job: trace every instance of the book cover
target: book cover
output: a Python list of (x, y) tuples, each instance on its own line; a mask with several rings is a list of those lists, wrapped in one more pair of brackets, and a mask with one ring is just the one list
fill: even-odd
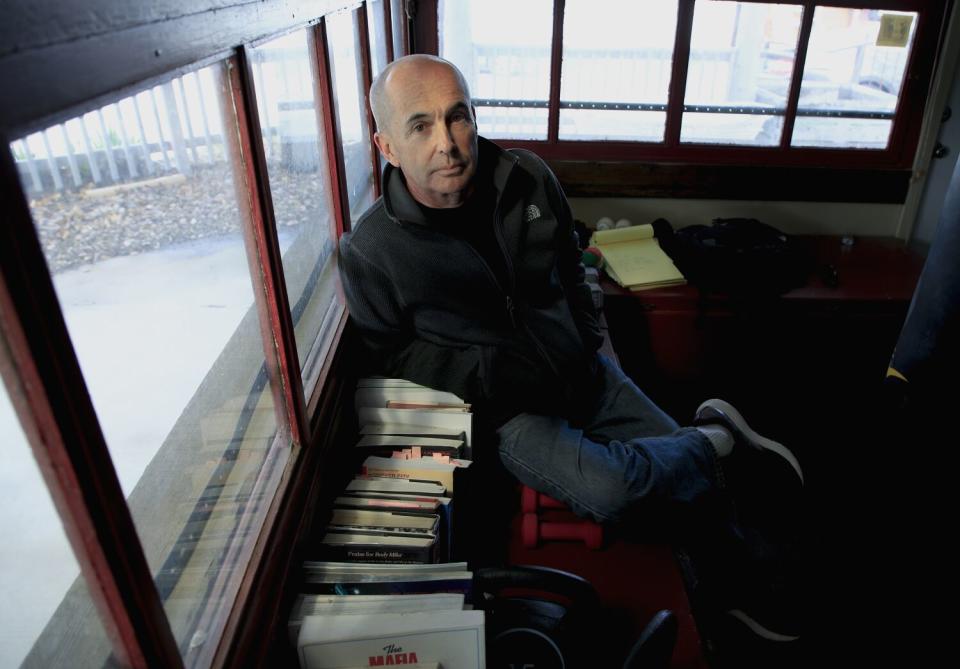
[(463, 571), (469, 575), (467, 568), (467, 561), (432, 564), (414, 564), (410, 565), (390, 564), (375, 564), (365, 565), (349, 562), (307, 560), (303, 564), (304, 573), (314, 580), (320, 580), (345, 573), (354, 574), (360, 573), (365, 577), (372, 580), (399, 575), (408, 576), (443, 574), (457, 572), (456, 576), (461, 576)]
[(388, 387), (358, 387), (355, 391), (355, 408), (370, 407), (385, 407), (389, 401), (396, 401), (406, 403), (423, 404), (428, 406), (443, 405), (463, 406), (463, 400), (454, 394), (427, 388)]
[(391, 399), (386, 402), (386, 407), (394, 409), (410, 409), (467, 413), (470, 412), (471, 404), (461, 403), (423, 402)]
[(408, 428), (415, 426), (419, 427), (438, 428), (464, 433), (465, 446), (468, 450), (472, 444), (472, 414), (460, 412), (449, 412), (409, 409), (396, 409), (364, 407), (357, 410), (360, 425), (375, 424), (383, 424), (402, 425)]
[(350, 481), (345, 489), (347, 493), (382, 493), (437, 497), (443, 497), (446, 493), (446, 487), (436, 481), (413, 481), (408, 479), (392, 477), (366, 476), (359, 476)]
[(437, 481), (453, 494), (454, 490), (454, 471), (458, 468), (465, 468), (470, 465), (470, 461), (457, 459), (451, 459), (447, 462), (431, 457), (424, 457), (413, 459), (386, 458), (375, 456), (369, 456), (364, 461), (360, 472), (364, 475), (420, 481)]
[(430, 390), (426, 387), (404, 379), (386, 377), (372, 376), (370, 377), (361, 377), (357, 383), (357, 388), (365, 387), (388, 388), (423, 389)]
[(432, 593), (430, 594), (383, 595), (328, 595), (306, 594), (299, 595), (292, 609), (287, 625), (291, 643), (295, 647), (303, 619), (309, 615), (363, 615), (375, 613), (392, 613), (432, 611), (454, 611), (463, 610), (465, 599), (462, 593)]
[(389, 613), (349, 616), (316, 615), (306, 617), (303, 621), (298, 639), (298, 652), (302, 669), (336, 669), (349, 666), (379, 666), (425, 662), (437, 662), (440, 666), (452, 669), (485, 669), (484, 613), (480, 611), (434, 611), (415, 613)]
[(418, 531), (404, 532), (393, 532), (386, 530), (329, 526), (320, 542), (320, 552), (325, 559), (356, 562), (423, 563), (436, 562), (439, 557), (437, 535)]
[(421, 514), (412, 514), (396, 511), (378, 511), (347, 509), (334, 509), (330, 521), (330, 525), (392, 529), (414, 530), (424, 532), (433, 533), (437, 530), (439, 515), (426, 516)]
[(354, 447), (358, 450), (379, 455), (386, 454), (388, 458), (392, 452), (409, 452), (417, 457), (436, 454), (458, 457), (464, 445), (464, 440), (460, 438), (427, 437), (402, 435), (363, 435)]
[(342, 495), (334, 499), (334, 508), (351, 509), (358, 509), (374, 511), (402, 511), (407, 513), (428, 514), (436, 514), (440, 503), (437, 498), (405, 496), (401, 495), (380, 497), (376, 496)]
[(449, 428), (411, 425), (375, 423), (377, 424), (365, 424), (360, 427), (360, 435), (385, 435), (419, 437), (430, 437), (460, 440), (466, 442), (466, 436), (464, 431)]
[(399, 576), (391, 578), (370, 579), (363, 574), (345, 574), (338, 576), (330, 575), (323, 580), (306, 580), (301, 590), (306, 594), (327, 594), (346, 595), (375, 594), (383, 595), (388, 594), (402, 595), (409, 594), (445, 593), (461, 593), (469, 598), (473, 588), (472, 573), (465, 572), (460, 575), (453, 573), (445, 573), (430, 575)]

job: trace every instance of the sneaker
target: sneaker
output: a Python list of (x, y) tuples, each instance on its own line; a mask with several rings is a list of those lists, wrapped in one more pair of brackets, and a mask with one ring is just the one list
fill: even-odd
[(788, 617), (778, 616), (774, 619), (764, 617), (763, 613), (749, 608), (734, 608), (726, 611), (725, 614), (730, 620), (735, 621), (744, 626), (748, 632), (766, 641), (780, 643), (786, 643), (799, 641), (801, 637), (800, 630), (793, 616)]
[(756, 530), (741, 527), (738, 539), (725, 544), (701, 546), (699, 558), (695, 556), (693, 566), (697, 573), (698, 583), (691, 600), (701, 633), (717, 663), (710, 666), (743, 668), (752, 666), (781, 667), (803, 666), (797, 662), (805, 635), (804, 624), (807, 614), (807, 592), (802, 555), (791, 547), (776, 546), (765, 541)]
[(791, 451), (781, 444), (758, 434), (750, 428), (739, 412), (727, 402), (717, 399), (705, 401), (699, 408), (694, 421), (695, 425), (716, 424), (729, 431), (734, 439), (734, 447), (730, 454), (718, 458), (718, 477), (721, 486), (732, 501), (739, 519), (755, 525), (774, 535), (782, 529), (789, 530), (803, 518), (803, 472), (797, 459)]
[(811, 666), (809, 662), (806, 640), (799, 636), (775, 632), (766, 628), (747, 614), (740, 615), (740, 609), (729, 612), (711, 628), (711, 636), (705, 641), (711, 666), (720, 669), (798, 669)]
[[(718, 424), (730, 431), (735, 439), (736, 444), (744, 443), (756, 451), (767, 452), (778, 455), (790, 465), (803, 486), (803, 474), (798, 460), (790, 450), (781, 444), (758, 434), (752, 430), (738, 411), (731, 404), (719, 399), (711, 399), (702, 403), (695, 414), (694, 425), (713, 424)], [(735, 445), (734, 452), (737, 450)]]

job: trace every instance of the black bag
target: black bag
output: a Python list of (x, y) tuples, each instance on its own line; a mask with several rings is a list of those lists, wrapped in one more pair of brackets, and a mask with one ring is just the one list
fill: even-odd
[(701, 290), (742, 295), (778, 295), (805, 284), (812, 266), (809, 256), (798, 244), (796, 240), (773, 227), (754, 219), (736, 218), (723, 219), (717, 218), (710, 226), (696, 225), (685, 227), (673, 232), (666, 220), (659, 219), (653, 223), (661, 245), (690, 283), (698, 286)]

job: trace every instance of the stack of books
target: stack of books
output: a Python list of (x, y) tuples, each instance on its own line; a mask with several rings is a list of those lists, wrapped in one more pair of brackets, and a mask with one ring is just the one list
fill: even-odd
[(654, 234), (654, 227), (649, 224), (597, 231), (592, 234), (591, 244), (600, 250), (604, 258), (606, 274), (620, 285), (633, 291), (669, 286), (686, 284), (686, 280), (670, 258), (661, 248)]
[(355, 448), (358, 472), (335, 499), (331, 517), (319, 541), (320, 562), (304, 562), (304, 586), (289, 619), (291, 640), (296, 644), (302, 669), (328, 669), (403, 664), (413, 667), (482, 669), (485, 665), (484, 614), (468, 606), (473, 580), (466, 563), (449, 563), (455, 473), (469, 467), (472, 430), (470, 406), (456, 396), (397, 379), (361, 378), (355, 396), (360, 432)]
[(416, 667), (483, 669), (485, 663), (484, 612), (471, 610), (468, 602), (473, 580), (464, 563), (425, 565), (361, 565), (352, 563), (308, 562), (304, 566), (306, 591), (295, 603), (289, 622), (289, 632), (297, 647), (301, 668), (306, 669), (328, 669), (403, 664)]
[(355, 447), (360, 464), (358, 473), (335, 501), (333, 515), (321, 541), (322, 553), (326, 559), (373, 563), (419, 563), (442, 562), (449, 559), (452, 521), (451, 503), (457, 471), (468, 467), (472, 429), (470, 406), (453, 394), (434, 390), (404, 380), (374, 377), (360, 380), (354, 397), (360, 424), (360, 435)]
[(444, 485), (436, 481), (357, 475), (335, 500), (331, 519), (321, 540), (321, 553), (326, 559), (369, 563), (423, 563), (442, 562), (448, 558), (450, 551), (451, 500)]

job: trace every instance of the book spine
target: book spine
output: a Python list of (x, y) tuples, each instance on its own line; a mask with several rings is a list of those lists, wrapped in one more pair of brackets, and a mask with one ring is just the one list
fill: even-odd
[(332, 583), (319, 583), (306, 581), (300, 591), (304, 594), (347, 595), (379, 595), (449, 593), (464, 594), (469, 600), (473, 587), (472, 579), (458, 579), (450, 579), (394, 582), (358, 581), (344, 581)]
[(428, 547), (368, 546), (361, 545), (327, 544), (321, 548), (322, 559), (330, 561), (336, 561), (356, 563), (422, 564), (434, 562), (436, 554), (436, 541)]

